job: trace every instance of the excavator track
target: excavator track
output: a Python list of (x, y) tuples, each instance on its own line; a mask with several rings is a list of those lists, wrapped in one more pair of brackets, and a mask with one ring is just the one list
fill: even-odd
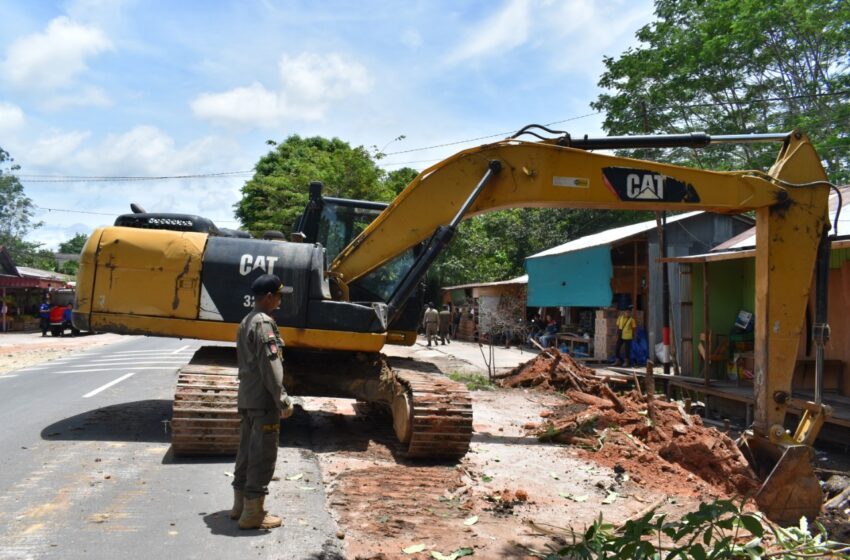
[[(379, 400), (391, 405), (394, 428), (400, 441), (408, 446), (406, 455), (411, 458), (458, 459), (467, 453), (473, 429), (472, 401), (466, 386), (436, 373), (427, 373), (387, 364), (382, 357), (378, 363), (383, 363), (389, 374), (381, 385), (392, 390), (382, 391)], [(238, 450), (240, 422), (237, 410), (238, 378), (234, 349), (225, 347), (203, 347), (193, 357), (191, 363), (179, 369), (171, 422), (172, 434), (172, 449), (176, 455), (234, 455)], [(366, 372), (367, 377), (377, 382), (381, 366), (372, 373)], [(307, 367), (300, 373), (308, 377), (317, 370)], [(352, 387), (361, 385), (356, 381)]]
[(225, 366), (206, 363), (217, 359), (206, 346), (197, 352), (190, 363), (179, 370), (171, 423), (172, 437), (172, 449), (176, 455), (235, 455), (239, 445), (240, 422), (237, 410), (238, 368), (227, 363), (232, 359), (223, 354)]
[(403, 443), (408, 443), (407, 456), (413, 458), (429, 458), (456, 459), (464, 456), (468, 451), (473, 429), (472, 401), (466, 386), (439, 375), (429, 374), (393, 367), (393, 374), (399, 387), (392, 406), (395, 432)]

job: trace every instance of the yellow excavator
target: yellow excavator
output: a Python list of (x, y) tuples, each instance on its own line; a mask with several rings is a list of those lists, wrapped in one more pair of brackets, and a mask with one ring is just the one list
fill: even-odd
[[(211, 222), (197, 216), (147, 213), (137, 207), (110, 226), (94, 231), (82, 252), (73, 320), (77, 329), (233, 342), (238, 323), (253, 305), (249, 288), (255, 276), (269, 271), (281, 277), (287, 290), (276, 318), (287, 347), (286, 387), (295, 395), (348, 397), (385, 405), (392, 411), (394, 431), (411, 457), (460, 457), (466, 453), (473, 429), (470, 397), (463, 385), (401, 365), (389, 367), (378, 353), (385, 344), (413, 344), (422, 308), (421, 283), (427, 270), (451, 240), (461, 220), (484, 212), (515, 207), (553, 207), (664, 211), (703, 210), (720, 213), (755, 212), (757, 224), (755, 334), (755, 417), (741, 447), (764, 482), (756, 498), (761, 510), (777, 522), (796, 523), (802, 514), (814, 518), (823, 499), (812, 465), (812, 445), (829, 410), (819, 401), (804, 404), (805, 411), (793, 433), (784, 428), (793, 372), (815, 268), (822, 286), (829, 252), (828, 181), (820, 160), (805, 133), (714, 136), (703, 134), (579, 138), (531, 124), (508, 139), (462, 151), (423, 171), (389, 204), (322, 197), (320, 184), (311, 184), (309, 202), (290, 240), (249, 238), (240, 232), (219, 229)], [(205, 346), (179, 373), (172, 423), (172, 445), (176, 453), (233, 453), (238, 437), (234, 348)], [(769, 171), (714, 172), (594, 152), (645, 148), (704, 147), (714, 143), (776, 142), (781, 149)], [(820, 348), (827, 338), (825, 291), (819, 291), (815, 333)]]

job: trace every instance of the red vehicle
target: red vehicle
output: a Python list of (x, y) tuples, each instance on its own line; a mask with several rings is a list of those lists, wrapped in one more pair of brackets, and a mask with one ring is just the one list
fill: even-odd
[(63, 289), (51, 291), (51, 306), (49, 318), (49, 329), (52, 336), (62, 336), (66, 329), (70, 329), (73, 336), (76, 336), (80, 331), (73, 327), (71, 320), (71, 312), (75, 290)]

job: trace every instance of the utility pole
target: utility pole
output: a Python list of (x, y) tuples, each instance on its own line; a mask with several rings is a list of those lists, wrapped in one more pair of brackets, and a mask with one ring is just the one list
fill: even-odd
[(662, 335), (662, 341), (666, 360), (663, 363), (663, 370), (664, 374), (670, 374), (671, 352), (670, 313), (670, 303), (667, 256), (666, 215), (666, 211), (660, 213), (656, 213), (656, 220), (659, 227), (659, 245), (662, 262), (662, 320), (663, 324)]

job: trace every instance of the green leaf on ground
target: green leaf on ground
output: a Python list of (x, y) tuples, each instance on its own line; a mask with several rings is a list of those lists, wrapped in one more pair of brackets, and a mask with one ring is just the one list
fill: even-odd
[(303, 473), (300, 473), (286, 477), (286, 480), (290, 481), (294, 481), (299, 480), (303, 477)]
[(422, 543), (418, 544), (412, 545), (402, 549), (405, 554), (413, 554), (421, 552), (425, 550), (426, 545)]

